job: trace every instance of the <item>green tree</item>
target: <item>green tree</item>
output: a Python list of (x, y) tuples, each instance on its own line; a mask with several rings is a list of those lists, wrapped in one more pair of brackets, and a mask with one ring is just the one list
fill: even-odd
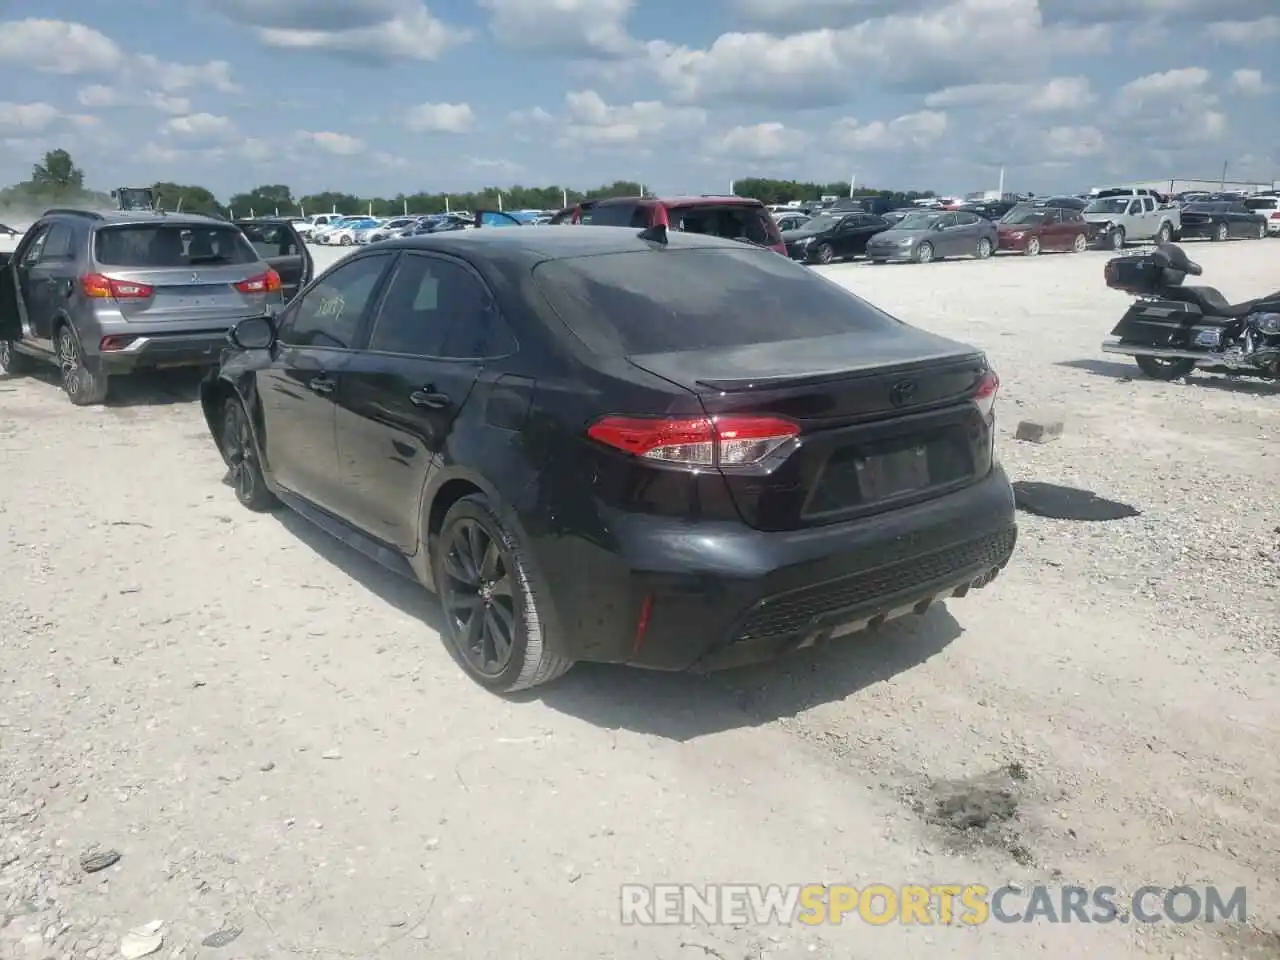
[(162, 210), (210, 214), (221, 213), (219, 204), (213, 193), (204, 187), (195, 185), (183, 185), (171, 182), (158, 182), (152, 186), (157, 204)]
[(43, 162), (34, 165), (31, 180), (35, 184), (60, 190), (82, 190), (84, 183), (84, 171), (75, 166), (69, 152), (64, 149), (53, 149), (44, 155)]

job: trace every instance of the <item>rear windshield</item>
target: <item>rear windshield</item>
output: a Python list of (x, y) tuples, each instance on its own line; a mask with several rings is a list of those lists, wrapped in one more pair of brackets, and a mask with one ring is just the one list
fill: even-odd
[(721, 206), (694, 206), (669, 208), (668, 213), (670, 227), (678, 231), (707, 235), (765, 245), (776, 243), (779, 239), (775, 234), (776, 228), (764, 208), (748, 205), (725, 205)]
[(1269, 210), (1276, 209), (1279, 202), (1276, 197), (1268, 197), (1266, 198), (1254, 198), (1245, 200), (1246, 207), (1251, 210)]
[(95, 260), (102, 265), (147, 268), (184, 267), (212, 264), (242, 265), (257, 262), (258, 255), (240, 230), (232, 226), (151, 225), (151, 224), (106, 227), (97, 232), (95, 246)]
[(697, 250), (637, 251), (546, 261), (532, 271), (541, 292), (572, 333), (599, 354), (622, 356), (735, 347), (884, 329), (899, 322), (815, 272), (770, 251), (745, 248), (741, 250)]

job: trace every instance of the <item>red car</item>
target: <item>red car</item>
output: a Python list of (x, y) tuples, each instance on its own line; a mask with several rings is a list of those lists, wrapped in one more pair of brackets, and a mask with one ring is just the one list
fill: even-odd
[(559, 212), (550, 221), (552, 225), (569, 224), (597, 226), (625, 226), (645, 229), (661, 221), (656, 215), (659, 208), (666, 208), (666, 221), (671, 230), (723, 237), (768, 247), (785, 256), (787, 251), (779, 230), (764, 204), (756, 199), (732, 196), (660, 197), (644, 196), (640, 197), (619, 197), (585, 201)]
[(1084, 252), (1088, 243), (1088, 225), (1079, 211), (1053, 207), (1017, 207), (998, 222), (999, 249), (1018, 252), (1032, 257), (1044, 251)]

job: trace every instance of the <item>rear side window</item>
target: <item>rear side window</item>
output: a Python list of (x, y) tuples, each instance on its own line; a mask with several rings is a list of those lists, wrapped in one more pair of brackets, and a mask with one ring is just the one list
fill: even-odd
[(669, 222), (672, 229), (690, 233), (695, 233), (748, 242), (760, 245), (767, 245), (779, 242), (775, 226), (763, 207), (736, 204), (729, 205), (677, 207), (669, 208)]
[(280, 257), (295, 256), (299, 254), (292, 229), (281, 224), (259, 223), (243, 223), (240, 228), (261, 259), (267, 259)]
[(540, 291), (572, 333), (596, 353), (614, 356), (725, 348), (885, 329), (900, 322), (821, 276), (770, 251), (746, 248), (739, 250), (693, 250), (639, 251), (546, 261), (532, 271)]
[(580, 222), (585, 225), (610, 226), (629, 226), (632, 222), (633, 214), (636, 210), (636, 205), (627, 203), (612, 203), (583, 208)]
[(1277, 198), (1271, 197), (1267, 198), (1258, 198), (1245, 200), (1245, 204), (1247, 208), (1254, 211), (1263, 210), (1276, 210), (1278, 203)]
[(258, 262), (258, 255), (240, 230), (232, 226), (151, 225), (143, 224), (104, 227), (97, 232), (94, 251), (96, 261), (105, 266), (148, 268), (181, 268), (193, 266), (227, 264), (240, 265)]

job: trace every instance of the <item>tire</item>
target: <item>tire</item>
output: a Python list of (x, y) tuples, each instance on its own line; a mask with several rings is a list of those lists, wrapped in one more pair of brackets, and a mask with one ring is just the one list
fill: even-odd
[(0, 341), (0, 377), (8, 378), (25, 376), (33, 371), (35, 364), (33, 359), (16, 351), (11, 341)]
[(1267, 233), (1267, 228), (1265, 223), (1258, 225), (1256, 233), (1256, 239), (1263, 240), (1261, 239), (1266, 239)]
[(822, 243), (815, 249), (813, 258), (816, 263), (825, 265), (830, 264), (834, 256), (834, 251), (832, 247), (829, 243)]
[(987, 237), (981, 237), (978, 242), (975, 254), (976, 259), (983, 260), (990, 258), (992, 254), (993, 250), (992, 242)]
[(1155, 239), (1157, 245), (1170, 243), (1172, 236), (1172, 227), (1166, 222), (1162, 224), (1157, 232)]
[(1109, 238), (1112, 250), (1118, 252), (1124, 250), (1126, 239), (1125, 232), (1123, 227), (1116, 227), (1109, 233)]
[(344, 236), (340, 238), (339, 244), (342, 246), (350, 246), (353, 242), (351, 237), (347, 236)]
[(927, 241), (920, 244), (915, 251), (914, 258), (917, 263), (930, 263), (934, 258), (934, 250), (933, 245)]
[(222, 403), (219, 421), (218, 445), (229, 470), (228, 478), (241, 505), (254, 512), (267, 512), (279, 505), (279, 501), (267, 486), (261, 467), (261, 458), (246, 410), (238, 397), (229, 396)]
[(1078, 234), (1074, 240), (1071, 248), (1071, 252), (1076, 253), (1081, 253), (1086, 251), (1087, 247), (1087, 238), (1082, 234)]
[(72, 404), (78, 406), (89, 406), (102, 404), (106, 399), (109, 388), (109, 376), (99, 369), (93, 369), (87, 365), (77, 336), (70, 323), (62, 322), (55, 335), (55, 350), (63, 390)]
[(1142, 373), (1152, 379), (1163, 381), (1171, 381), (1179, 379), (1188, 375), (1195, 369), (1196, 361), (1182, 358), (1165, 360), (1155, 357), (1139, 355), (1134, 358)]
[[(486, 498), (478, 494), (462, 498), (448, 510), (431, 556), (434, 580), (444, 613), (443, 636), (453, 656), (473, 680), (494, 693), (507, 694), (542, 685), (560, 677), (573, 665), (573, 660), (556, 652), (553, 638), (547, 638), (536, 586), (528, 576), (528, 567), (518, 540), (504, 525)], [(475, 642), (468, 640), (468, 627), (478, 617)]]
[(1038, 256), (1041, 251), (1041, 244), (1038, 238), (1033, 236), (1028, 241), (1024, 253), (1028, 257)]
[(1225, 223), (1221, 223), (1216, 226), (1213, 233), (1212, 240), (1219, 242), (1226, 241), (1229, 237), (1229, 229)]

